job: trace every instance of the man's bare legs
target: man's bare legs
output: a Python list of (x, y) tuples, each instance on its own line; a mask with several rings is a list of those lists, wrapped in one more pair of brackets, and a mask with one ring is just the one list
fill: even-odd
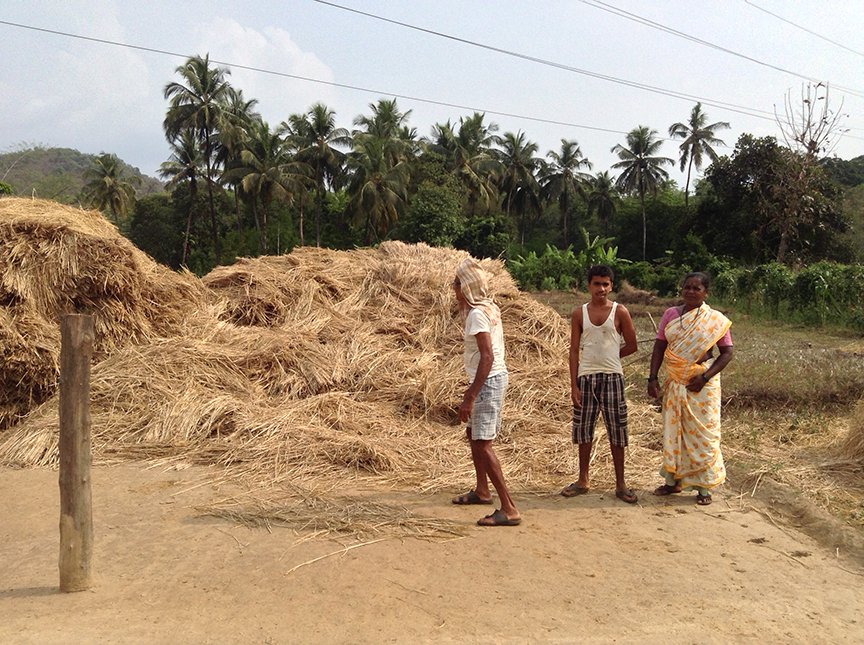
[(578, 444), (579, 464), (579, 477), (576, 483), (579, 488), (588, 489), (590, 486), (589, 471), (591, 455), (593, 444), (592, 442)]
[(471, 450), (472, 462), (474, 466), (476, 477), (476, 482), (474, 490), (478, 497), (483, 500), (487, 500), (491, 499), (491, 493), (489, 489), (489, 482), (485, 456), (477, 442), (470, 437), (471, 429), (466, 429)]
[[(470, 440), (472, 457), (478, 478), (476, 492), (480, 498), (489, 498), (488, 480), (490, 479), (498, 495), (501, 505), (501, 511), (511, 520), (519, 519), (520, 515), (509, 493), (498, 458), (493, 449), (491, 440)], [(484, 485), (486, 489), (484, 493), (481, 489)]]

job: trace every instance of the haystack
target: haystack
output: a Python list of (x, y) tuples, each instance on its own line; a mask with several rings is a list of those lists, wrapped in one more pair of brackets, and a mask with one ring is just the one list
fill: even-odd
[[(463, 430), (456, 422), (455, 411), (467, 382), (462, 365), (462, 325), (450, 283), (464, 252), (388, 241), (377, 249), (342, 251), (299, 247), (286, 256), (241, 260), (232, 266), (217, 268), (201, 281), (210, 294), (194, 315), (195, 323), (180, 327), (174, 335), (155, 336), (119, 347), (92, 368), (93, 446), (96, 460), (142, 458), (163, 464), (188, 463), (216, 465), (219, 473), (249, 491), (252, 499), (245, 511), (221, 507), (220, 512), (242, 516), (257, 515), (248, 506), (282, 516), (271, 500), (284, 500), (287, 491), (332, 498), (353, 489), (395, 487), (426, 491), (460, 488), (471, 484), (473, 474)], [(517, 490), (548, 490), (567, 482), (574, 472), (574, 451), (569, 442), (568, 324), (554, 311), (519, 291), (500, 261), (484, 260), (503, 317), (510, 381), (502, 435), (498, 444), (508, 477)], [(0, 438), (0, 464), (56, 464), (57, 460), (57, 401), (53, 397)], [(647, 454), (633, 459), (653, 464), (653, 451), (640, 447), (636, 428), (630, 450)], [(612, 469), (596, 473), (598, 485)]]
[(616, 293), (616, 301), (623, 304), (636, 304), (647, 305), (654, 304), (657, 300), (657, 295), (653, 292), (639, 289), (634, 287), (626, 280), (623, 279)]
[(0, 375), (0, 430), (55, 393), (59, 358), (59, 320), (63, 313), (93, 313), (95, 322), (97, 355), (104, 357), (120, 347), (176, 332), (190, 313), (200, 308), (206, 293), (193, 276), (176, 274), (154, 262), (122, 236), (99, 212), (76, 209), (45, 200), (7, 198), (0, 201), (0, 345), (2, 367)]

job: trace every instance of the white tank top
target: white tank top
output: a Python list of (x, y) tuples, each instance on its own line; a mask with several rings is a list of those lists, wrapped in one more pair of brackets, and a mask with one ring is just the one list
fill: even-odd
[(597, 373), (615, 373), (624, 374), (620, 358), (620, 347), (623, 341), (621, 334), (615, 329), (615, 317), (618, 303), (613, 302), (611, 312), (605, 321), (600, 325), (595, 325), (591, 322), (588, 312), (587, 303), (582, 308), (582, 332), (580, 340), (580, 348), (578, 376)]

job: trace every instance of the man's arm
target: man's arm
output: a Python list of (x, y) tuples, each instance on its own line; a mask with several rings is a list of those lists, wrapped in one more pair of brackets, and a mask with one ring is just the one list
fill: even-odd
[(569, 353), (569, 364), (571, 391), (571, 398), (574, 405), (581, 408), (581, 394), (578, 385), (579, 347), (580, 347), (582, 328), (582, 307), (576, 307), (571, 314), (571, 335)]
[(475, 377), (463, 396), (463, 400), (459, 408), (459, 416), (460, 422), (467, 422), (470, 417), (473, 407), (474, 402), (479, 394), (491, 370), (493, 362), (493, 352), (491, 336), (490, 332), (478, 332), (475, 337), (480, 355), (480, 359)]
[(619, 331), (625, 341), (619, 352), (619, 357), (623, 358), (637, 352), (637, 340), (635, 328), (631, 317), (628, 310), (624, 306), (619, 304), (616, 311), (619, 325)]

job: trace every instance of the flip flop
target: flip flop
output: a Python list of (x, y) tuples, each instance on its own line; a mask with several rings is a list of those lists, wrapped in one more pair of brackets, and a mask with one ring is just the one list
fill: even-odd
[(696, 500), (697, 505), (706, 506), (712, 504), (712, 497), (710, 494), (704, 495), (697, 493)]
[(562, 490), (559, 494), (565, 497), (573, 497), (584, 494), (588, 493), (590, 489), (586, 487), (579, 486), (577, 482), (573, 482)]
[(658, 487), (654, 490), (653, 494), (659, 496), (667, 496), (672, 494), (676, 494), (681, 492), (681, 488), (676, 486), (670, 486), (665, 484)]
[(626, 489), (622, 490), (616, 490), (615, 494), (617, 498), (629, 504), (634, 504), (638, 502), (638, 498), (636, 494), (630, 489)]
[(480, 498), (474, 490), (471, 490), (466, 493), (458, 496), (452, 499), (452, 503), (458, 505), (490, 505), (494, 502), (491, 498), (487, 500)]
[(484, 517), (477, 521), (477, 525), (482, 526), (516, 526), (520, 524), (522, 520), (519, 518), (512, 519), (508, 518), (504, 512), (497, 508), (493, 513)]

